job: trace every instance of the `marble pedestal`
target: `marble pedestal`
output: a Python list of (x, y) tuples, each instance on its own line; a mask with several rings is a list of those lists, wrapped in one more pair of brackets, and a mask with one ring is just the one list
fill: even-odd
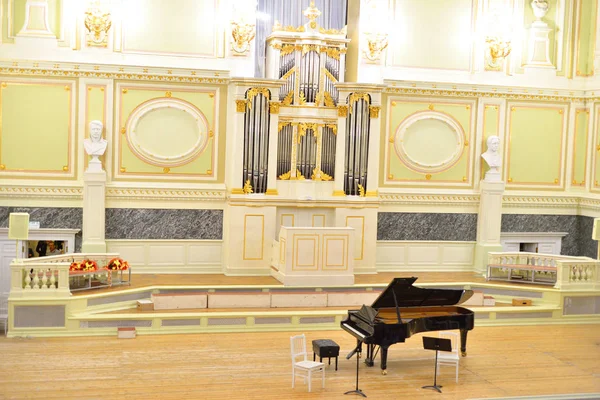
[(105, 198), (106, 172), (102, 170), (99, 171), (95, 170), (91, 171), (88, 169), (84, 174), (83, 229), (82, 236), (83, 236), (82, 253), (106, 253), (105, 230)]
[(497, 252), (502, 251), (502, 247), (500, 239), (501, 230), (502, 208), (502, 199), (505, 187), (505, 183), (501, 181), (492, 181), (482, 180), (481, 185), (480, 204), (478, 217), (477, 242), (475, 250), (474, 269), (477, 273), (485, 274), (487, 270), (487, 261), (489, 252)]

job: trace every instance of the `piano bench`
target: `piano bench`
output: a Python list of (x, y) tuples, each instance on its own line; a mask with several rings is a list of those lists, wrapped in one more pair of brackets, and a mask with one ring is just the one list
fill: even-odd
[(331, 358), (335, 356), (335, 369), (337, 372), (338, 366), (338, 359), (340, 348), (338, 344), (332, 340), (328, 339), (321, 339), (317, 340), (312, 340), (313, 350), (313, 362), (318, 354), (321, 363), (324, 357), (329, 359), (329, 365), (331, 365)]

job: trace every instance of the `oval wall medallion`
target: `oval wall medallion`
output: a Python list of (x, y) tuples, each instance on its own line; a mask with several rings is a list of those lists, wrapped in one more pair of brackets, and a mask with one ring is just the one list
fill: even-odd
[(207, 119), (201, 111), (190, 103), (183, 100), (171, 98), (161, 98), (148, 101), (138, 106), (129, 116), (126, 127), (126, 140), (131, 151), (140, 159), (149, 164), (164, 167), (175, 167), (189, 163), (205, 150), (209, 137)]
[(426, 111), (413, 114), (406, 118), (397, 128), (394, 138), (394, 147), (398, 156), (406, 166), (415, 171), (425, 173), (436, 173), (444, 171), (453, 166), (462, 156), (465, 146), (465, 134), (459, 122), (448, 115), (434, 111)]

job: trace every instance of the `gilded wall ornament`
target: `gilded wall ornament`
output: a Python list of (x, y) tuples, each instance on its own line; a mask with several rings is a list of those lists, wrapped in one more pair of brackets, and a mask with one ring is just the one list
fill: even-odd
[(243, 21), (235, 22), (231, 22), (232, 41), (231, 43), (233, 51), (235, 55), (243, 55), (249, 51), (250, 47), (250, 42), (254, 39), (255, 35), (255, 25), (253, 24), (246, 23)]
[(338, 117), (347, 117), (348, 113), (348, 106), (346, 105), (338, 105), (337, 110), (338, 108)]
[(87, 46), (103, 47), (107, 47), (108, 41), (108, 33), (112, 25), (111, 17), (110, 13), (102, 10), (98, 7), (91, 6), (85, 13), (85, 17), (84, 24), (87, 30), (86, 39)]

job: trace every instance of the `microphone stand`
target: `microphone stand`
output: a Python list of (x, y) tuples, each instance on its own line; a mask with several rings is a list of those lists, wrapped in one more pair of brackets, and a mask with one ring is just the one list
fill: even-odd
[(359, 380), (359, 361), (361, 353), (362, 347), (362, 342), (358, 340), (357, 341), (357, 346), (347, 357), (347, 359), (351, 358), (354, 353), (356, 353), (356, 386), (355, 390), (345, 392), (344, 395), (351, 394), (356, 394), (366, 398), (367, 397), (365, 393), (360, 390), (358, 386)]

